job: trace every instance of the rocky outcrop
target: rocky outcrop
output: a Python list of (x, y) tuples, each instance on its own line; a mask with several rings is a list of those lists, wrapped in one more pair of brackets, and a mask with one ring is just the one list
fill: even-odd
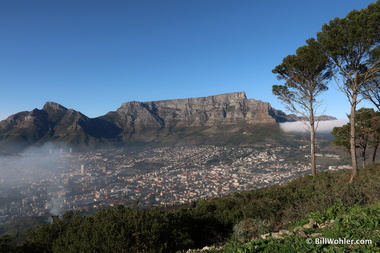
[[(276, 110), (272, 108), (269, 103), (253, 99), (247, 99), (245, 92), (237, 92), (213, 96), (194, 98), (169, 100), (146, 102), (138, 102), (136, 101), (124, 103), (117, 111), (108, 113), (100, 118), (114, 123), (126, 132), (131, 133), (139, 132), (144, 129), (172, 129), (176, 127), (200, 127), (217, 126), (234, 125), (243, 122), (247, 124), (276, 123)], [(286, 116), (284, 113), (282, 121), (286, 121)]]

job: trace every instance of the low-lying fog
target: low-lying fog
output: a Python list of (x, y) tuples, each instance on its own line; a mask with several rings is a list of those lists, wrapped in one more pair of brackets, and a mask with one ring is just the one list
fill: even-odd
[[(348, 119), (338, 119), (336, 120), (320, 121), (318, 124), (317, 133), (329, 134), (331, 132), (334, 127), (339, 127), (344, 125), (348, 123)], [(291, 122), (281, 123), (280, 125), (282, 129), (286, 132), (301, 133), (307, 133), (309, 128), (309, 125), (307, 121), (298, 121), (296, 122)]]
[(50, 177), (52, 175), (58, 172), (61, 172), (58, 164), (60, 162), (59, 158), (63, 148), (59, 148), (50, 143), (49, 143), (39, 147), (34, 147), (26, 150), (24, 153), (12, 156), (0, 157), (0, 187), (9, 186), (16, 186), (20, 181), (29, 182), (35, 180), (39, 180)]

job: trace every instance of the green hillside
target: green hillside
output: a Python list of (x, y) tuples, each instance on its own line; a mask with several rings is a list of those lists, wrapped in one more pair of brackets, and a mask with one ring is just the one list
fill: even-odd
[[(324, 212), (313, 212), (305, 216), (310, 220), (300, 220), (294, 223), (290, 230), (281, 230), (276, 233), (270, 233), (264, 234), (245, 243), (231, 242), (221, 247), (205, 250), (202, 252), (224, 252), (228, 253), (245, 252), (334, 252), (380, 252), (380, 233), (379, 229), (380, 217), (380, 202), (364, 207), (357, 205), (348, 207), (344, 205), (342, 201), (338, 201)], [(246, 227), (245, 234), (250, 231), (251, 227)], [(239, 233), (240, 237), (245, 233)]]

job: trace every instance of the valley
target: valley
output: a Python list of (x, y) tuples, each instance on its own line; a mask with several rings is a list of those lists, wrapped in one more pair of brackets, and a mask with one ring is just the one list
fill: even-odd
[[(76, 151), (71, 148), (56, 148), (48, 147), (31, 150), (22, 156), (14, 156), (1, 159), (1, 168), (8, 168), (0, 170), (1, 186), (0, 225), (5, 226), (13, 222), (32, 216), (48, 217), (52, 215), (60, 215), (69, 210), (76, 210), (87, 213), (91, 213), (103, 208), (108, 208), (118, 205), (133, 206), (137, 208), (144, 208), (154, 206), (163, 207), (195, 203), (200, 199), (216, 198), (236, 192), (246, 191), (276, 184), (282, 184), (310, 172), (306, 149), (302, 146), (275, 146), (268, 144), (264, 146), (232, 147), (210, 145), (167, 147), (150, 147), (142, 149), (101, 149), (90, 151)], [(331, 166), (343, 165), (339, 155), (327, 151), (318, 155), (323, 165), (318, 166), (318, 170), (327, 170)]]

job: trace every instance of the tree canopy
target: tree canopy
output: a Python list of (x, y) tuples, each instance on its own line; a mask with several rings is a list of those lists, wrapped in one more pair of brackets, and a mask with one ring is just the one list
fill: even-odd
[(317, 34), (318, 41), (321, 43), (324, 52), (329, 58), (333, 64), (334, 72), (334, 77), (341, 91), (345, 93), (351, 105), (350, 128), (350, 150), (352, 161), (352, 169), (351, 183), (357, 172), (357, 163), (355, 141), (356, 132), (355, 123), (355, 114), (357, 104), (363, 99), (365, 94), (375, 89), (374, 82), (379, 78), (380, 68), (380, 0), (361, 10), (353, 10), (344, 18), (336, 18), (332, 20), (327, 24), (323, 25), (322, 31)]
[(316, 40), (311, 38), (306, 41), (307, 45), (298, 48), (295, 55), (290, 55), (284, 58), (281, 64), (275, 67), (272, 72), (277, 75), (277, 79), (286, 81), (284, 85), (273, 85), (272, 90), (273, 94), (284, 103), (288, 110), (294, 113), (299, 114), (307, 118), (309, 122), (310, 140), (311, 166), (312, 175), (316, 175), (315, 148), (315, 132), (316, 128), (315, 121), (315, 117), (320, 103), (316, 99), (319, 94), (328, 89), (327, 82), (331, 79), (332, 73), (330, 69), (330, 65), (329, 58), (324, 54), (321, 46)]

